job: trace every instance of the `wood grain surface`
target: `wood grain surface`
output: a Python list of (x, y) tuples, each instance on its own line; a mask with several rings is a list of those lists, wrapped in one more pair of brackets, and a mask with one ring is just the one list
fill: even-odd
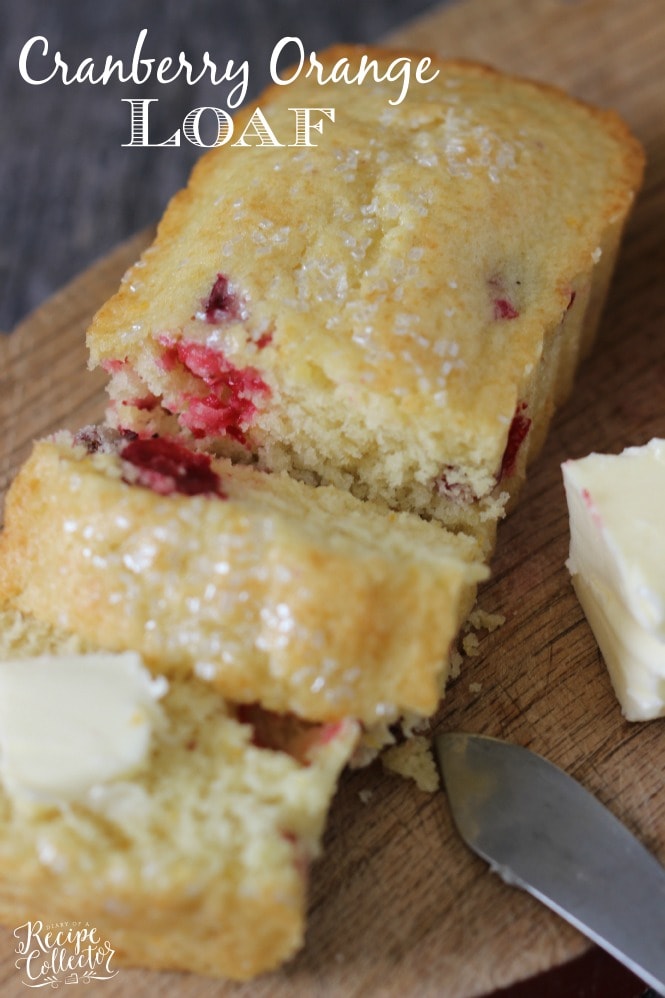
[[(459, 678), (451, 684), (435, 727), (484, 732), (530, 746), (569, 771), (614, 811), (658, 857), (665, 862), (665, 720), (632, 726), (622, 718), (595, 643), (563, 568), (568, 546), (568, 526), (559, 467), (562, 460), (597, 450), (614, 452), (665, 433), (664, 271), (662, 241), (665, 210), (665, 116), (664, 112), (665, 23), (662, 0), (468, 0), (404, 29), (392, 40), (492, 62), (500, 67), (558, 83), (582, 98), (618, 108), (647, 147), (648, 166), (645, 185), (629, 228), (594, 353), (581, 369), (573, 397), (556, 418), (544, 450), (533, 467), (518, 510), (501, 528), (492, 579), (481, 591), (480, 606), (506, 616), (504, 627), (481, 638), (478, 656), (466, 660)], [(344, 775), (330, 818), (324, 858), (313, 869), (307, 947), (288, 967), (253, 984), (238, 986), (181, 975), (123, 969), (113, 981), (86, 984), (85, 993), (113, 998), (148, 995), (246, 998), (303, 998), (315, 995), (473, 998), (571, 959), (589, 946), (578, 933), (519, 891), (507, 887), (467, 851), (454, 832), (443, 794), (425, 795), (403, 780), (384, 774), (379, 765)], [(0, 345), (0, 415), (4, 441), (0, 463), (0, 488), (5, 486), (33, 438), (57, 426), (78, 426), (99, 416), (103, 407), (102, 377), (85, 373), (84, 326), (147, 239), (144, 233), (65, 288)], [(0, 987), (2, 995), (26, 994), (15, 969), (11, 932), (0, 933)]]

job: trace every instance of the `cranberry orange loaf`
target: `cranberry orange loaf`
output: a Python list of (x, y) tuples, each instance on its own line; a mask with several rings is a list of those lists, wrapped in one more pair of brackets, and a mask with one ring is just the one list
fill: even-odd
[[(320, 727), (225, 702), (212, 686), (197, 679), (161, 681), (168, 691), (149, 692), (152, 681), (135, 654), (95, 654), (80, 641), (4, 608), (0, 612), (0, 920), (14, 927), (35, 919), (41, 924), (83, 919), (116, 951), (112, 961), (244, 979), (274, 967), (298, 950), (304, 935), (308, 863), (318, 854), (322, 828), (339, 773), (353, 752), (359, 728), (352, 720)], [(127, 758), (127, 740), (138, 719), (149, 730)]]
[[(496, 521), (543, 440), (554, 406), (568, 394), (577, 360), (590, 346), (629, 208), (642, 177), (642, 148), (615, 114), (586, 106), (554, 88), (500, 74), (484, 66), (433, 59), (428, 83), (412, 82), (401, 104), (394, 82), (319, 83), (302, 75), (288, 86), (273, 86), (258, 102), (276, 137), (293, 134), (294, 107), (334, 108), (335, 120), (325, 115), (313, 147), (225, 145), (207, 153), (195, 168), (188, 188), (172, 199), (155, 241), (93, 321), (88, 334), (91, 363), (109, 371), (114, 425), (144, 434), (185, 434), (200, 448), (328, 484), (477, 533), (490, 551)], [(319, 58), (328, 71), (342, 57), (357, 70), (361, 52), (337, 47)], [(384, 74), (397, 53), (378, 49), (368, 52)], [(241, 112), (234, 134), (240, 134), (254, 108)]]
[(163, 438), (128, 440), (94, 429), (74, 442), (68, 433), (38, 444), (8, 492), (4, 530), (0, 540), (0, 597), (37, 618), (111, 649), (141, 652), (151, 670), (171, 676), (195, 675), (210, 681), (226, 698), (320, 721), (351, 717), (369, 724), (393, 720), (406, 711), (428, 716), (436, 709), (447, 673), (450, 646), (475, 599), (476, 583), (487, 575), (474, 539), (449, 532), (412, 514), (392, 512), (332, 487), (315, 488), (281, 474), (271, 474), (188, 450), (181, 443)]

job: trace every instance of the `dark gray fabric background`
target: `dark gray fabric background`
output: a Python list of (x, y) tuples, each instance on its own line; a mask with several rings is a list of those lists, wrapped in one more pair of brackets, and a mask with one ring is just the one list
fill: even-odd
[(37, 87), (24, 82), (17, 69), (20, 50), (29, 38), (42, 34), (73, 68), (89, 55), (102, 63), (108, 53), (129, 63), (141, 28), (148, 28), (144, 56), (177, 56), (182, 49), (196, 67), (207, 49), (219, 67), (229, 59), (250, 61), (250, 97), (269, 81), (268, 64), (273, 45), (285, 35), (299, 35), (308, 51), (339, 41), (370, 42), (434, 5), (433, 0), (147, 0), (0, 0), (0, 330), (6, 332), (66, 281), (126, 237), (159, 217), (169, 196), (183, 184), (199, 151), (184, 141), (179, 149), (126, 149), (121, 144), (129, 140), (129, 105), (122, 103), (122, 97), (157, 97), (160, 103), (151, 105), (151, 124), (157, 141), (170, 136), (191, 108), (208, 105), (226, 106), (227, 86), (146, 83), (141, 88), (132, 83), (105, 86), (54, 81)]

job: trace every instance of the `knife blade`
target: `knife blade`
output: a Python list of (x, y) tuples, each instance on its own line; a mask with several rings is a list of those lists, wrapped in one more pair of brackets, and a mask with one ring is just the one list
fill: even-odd
[(615, 957), (655, 990), (665, 997), (665, 868), (605, 806), (560, 768), (526, 748), (487, 736), (446, 732), (435, 737), (434, 745), (454, 820), (462, 839), (509, 884), (526, 890)]

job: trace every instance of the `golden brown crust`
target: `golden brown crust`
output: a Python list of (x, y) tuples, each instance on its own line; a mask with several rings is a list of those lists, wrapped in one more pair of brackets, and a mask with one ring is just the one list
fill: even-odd
[(86, 456), (65, 444), (41, 442), (7, 494), (5, 531), (0, 541), (0, 595), (36, 617), (115, 650), (139, 650), (154, 671), (177, 675), (197, 674), (211, 681), (228, 698), (324, 721), (351, 715), (368, 723), (394, 718), (407, 709), (428, 715), (437, 706), (450, 645), (473, 603), (476, 581), (486, 575), (473, 542), (404, 514), (392, 514), (333, 489), (313, 489), (296, 482), (220, 461), (216, 463), (227, 498), (159, 494), (121, 480), (123, 464), (115, 455)]
[[(554, 87), (508, 76), (483, 65), (432, 58), (440, 77), (430, 84), (413, 84), (404, 102), (391, 108), (392, 85), (315, 84), (301, 79), (285, 88), (274, 85), (236, 118), (236, 135), (260, 106), (277, 134), (292, 127), (290, 106), (336, 106), (336, 122), (326, 122), (317, 149), (220, 147), (204, 156), (162, 220), (156, 242), (92, 323), (87, 337), (93, 362), (124, 362), (112, 378), (113, 418), (118, 424), (158, 432), (191, 431), (190, 399), (209, 390), (181, 358), (164, 365), (165, 342), (204, 345), (240, 370), (257, 371), (267, 390), (248, 395), (254, 408), (241, 416), (233, 437), (211, 421), (194, 432), (200, 446), (242, 456), (237, 439), (267, 467), (316, 478), (477, 533), (491, 549), (491, 524), (522, 482), (527, 461), (543, 440), (554, 407), (568, 393), (578, 356), (590, 344), (627, 212), (642, 178), (642, 149), (615, 112), (591, 108)], [(218, 273), (223, 273), (246, 309), (211, 325), (201, 315)], [(327, 68), (340, 59), (377, 58), (384, 70), (394, 56), (422, 58), (424, 53), (341, 46), (318, 57)], [(505, 459), (515, 444), (514, 418), (519, 415), (531, 427), (512, 462)], [(148, 392), (155, 400), (154, 410), (133, 404)]]

